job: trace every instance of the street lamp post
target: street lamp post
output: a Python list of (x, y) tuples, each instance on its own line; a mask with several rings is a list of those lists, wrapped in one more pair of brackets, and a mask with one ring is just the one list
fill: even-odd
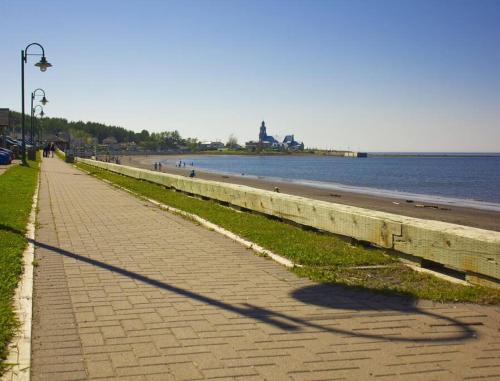
[[(40, 102), (44, 107), (48, 102), (47, 98), (46, 100), (46, 95), (44, 90), (40, 88), (36, 88), (31, 94), (31, 130), (30, 137), (32, 142), (34, 142), (34, 138), (35, 132), (33, 119), (34, 113), (34, 108), (33, 103), (36, 98), (38, 92), (40, 91), (43, 95), (42, 100), (41, 98)], [(42, 111), (43, 113), (43, 109), (42, 107)]]
[[(31, 101), (30, 128), (31, 126), (30, 132), (30, 136), (31, 144), (35, 146), (35, 141), (34, 136), (35, 138), (34, 117), (34, 112), (33, 103), (37, 95), (37, 92), (42, 92), (43, 96), (43, 97), (40, 102), (42, 105), (46, 105), (49, 102), (46, 98), (45, 91), (40, 88), (36, 88), (31, 94)], [(33, 149), (29, 151), (29, 160), (33, 160), (37, 159), (35, 154), (36, 150)], [(43, 109), (42, 107), (41, 115), (43, 116)]]
[[(28, 55), (35, 55), (42, 56), (39, 62), (34, 65), (39, 67), (42, 72), (45, 72), (48, 68), (52, 66), (46, 59), (44, 50), (43, 46), (38, 43), (32, 43), (27, 45), (25, 49), (21, 51), (21, 80), (22, 114), (22, 164), (27, 165), (26, 156), (25, 128), (25, 99), (24, 88), (25, 90), (24, 81), (24, 66), (27, 61)], [(34, 45), (39, 46), (42, 52), (41, 54), (32, 53), (28, 53), (29, 48)]]

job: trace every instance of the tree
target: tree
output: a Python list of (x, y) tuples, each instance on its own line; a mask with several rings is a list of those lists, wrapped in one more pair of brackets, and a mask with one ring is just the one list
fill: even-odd
[(181, 136), (177, 130), (173, 131), (166, 131), (161, 133), (163, 138), (164, 145), (168, 148), (178, 148), (183, 142), (183, 140)]
[(185, 144), (191, 152), (193, 152), (197, 151), (199, 143), (198, 139), (196, 138), (188, 138), (186, 139), (185, 140)]
[(238, 147), (238, 143), (237, 138), (233, 135), (235, 134), (231, 134), (229, 137), (227, 142), (226, 145), (227, 148), (234, 149)]
[(143, 129), (140, 133), (136, 134), (136, 137), (137, 141), (145, 141), (149, 140), (150, 136), (149, 131)]

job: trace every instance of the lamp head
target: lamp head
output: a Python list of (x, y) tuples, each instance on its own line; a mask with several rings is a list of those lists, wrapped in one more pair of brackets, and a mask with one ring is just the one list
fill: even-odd
[(51, 64), (47, 61), (45, 56), (42, 56), (42, 57), (39, 62), (34, 65), (38, 67), (39, 67), (42, 72), (44, 72), (48, 69), (46, 68), (52, 67), (52, 64)]
[(47, 100), (45, 96), (44, 95), (41, 101), (39, 101), (43, 104), (41, 105), (46, 105), (49, 101)]

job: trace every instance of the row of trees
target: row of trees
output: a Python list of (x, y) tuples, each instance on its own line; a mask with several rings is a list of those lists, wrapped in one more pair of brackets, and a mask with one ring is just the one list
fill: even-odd
[[(195, 138), (183, 138), (177, 130), (173, 131), (156, 132), (150, 133), (145, 128), (140, 132), (136, 132), (117, 126), (111, 126), (100, 123), (79, 121), (75, 122), (62, 118), (51, 118), (47, 117), (42, 119), (43, 136), (47, 137), (51, 135), (56, 136), (70, 137), (73, 140), (77, 140), (87, 144), (92, 144), (96, 142), (100, 145), (106, 138), (113, 138), (119, 143), (129, 143), (133, 142), (147, 149), (153, 150), (186, 147), (192, 150), (197, 148), (199, 141)], [(12, 110), (10, 113), (10, 129), (20, 131), (21, 127), (21, 114)], [(30, 116), (26, 115), (26, 126), (30, 126)]]
[[(70, 138), (74, 142), (79, 142), (76, 144), (102, 144), (107, 138), (113, 138), (118, 143), (129, 143), (133, 142), (143, 148), (149, 150), (158, 150), (184, 148), (194, 151), (199, 148), (200, 141), (196, 138), (183, 138), (177, 130), (173, 131), (155, 132), (151, 133), (145, 129), (140, 132), (136, 132), (117, 126), (110, 126), (105, 124), (93, 122), (73, 121), (69, 121), (63, 118), (54, 118), (46, 117), (41, 120), (39, 118), (35, 124), (41, 123), (43, 131), (42, 135), (46, 139), (52, 136), (58, 136), (66, 139)], [(10, 127), (11, 131), (21, 131), (21, 114), (14, 111), (10, 111)], [(231, 133), (225, 146), (230, 149), (239, 149), (237, 138)], [(30, 125), (30, 116), (26, 115), (26, 127)], [(29, 135), (28, 128), (25, 134)]]

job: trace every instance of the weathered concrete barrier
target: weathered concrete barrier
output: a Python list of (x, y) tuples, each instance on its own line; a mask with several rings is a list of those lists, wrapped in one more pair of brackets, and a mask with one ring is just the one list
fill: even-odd
[(152, 182), (193, 194), (225, 202), (240, 207), (279, 217), (329, 232), (368, 242), (381, 247), (395, 250), (422, 259), (429, 260), (466, 273), (470, 282), (500, 287), (500, 232), (485, 230), (437, 221), (425, 220), (350, 206), (258, 189), (246, 186), (192, 178), (86, 159), (78, 159), (78, 161), (124, 175)]

